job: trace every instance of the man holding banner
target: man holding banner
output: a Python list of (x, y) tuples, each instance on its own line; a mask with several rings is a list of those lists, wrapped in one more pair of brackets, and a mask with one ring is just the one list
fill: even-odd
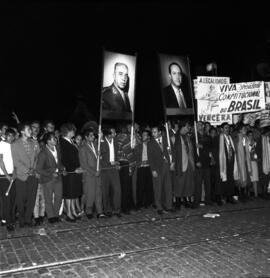
[(221, 201), (222, 196), (227, 198), (227, 201), (231, 203), (235, 203), (233, 197), (235, 194), (235, 183), (239, 178), (239, 170), (237, 160), (237, 150), (230, 134), (230, 127), (228, 123), (224, 123), (222, 126), (222, 132), (219, 137), (219, 157), (218, 161), (219, 165), (219, 173), (220, 179), (218, 185), (217, 191), (216, 193), (218, 197), (218, 204), (222, 204)]
[(162, 136), (162, 129), (156, 126), (152, 128), (152, 133), (153, 139), (149, 142), (147, 150), (147, 154), (153, 178), (153, 184), (155, 204), (157, 209), (158, 214), (163, 214), (164, 212), (163, 208), (165, 208), (165, 211), (172, 211), (172, 186), (171, 175), (170, 171), (174, 166), (174, 154), (172, 157), (172, 161), (170, 161), (170, 154), (168, 150), (167, 138)]
[(15, 207), (16, 189), (13, 183), (13, 174), (14, 168), (12, 155), (11, 150), (11, 144), (14, 140), (15, 136), (15, 131), (9, 127), (6, 131), (6, 141), (1, 141), (0, 144), (0, 189), (1, 201), (3, 201), (3, 216), (7, 226), (6, 226), (8, 231), (13, 231), (15, 228)]
[[(121, 202), (123, 205), (122, 210), (128, 212), (130, 203), (127, 199), (133, 196), (130, 194), (131, 190), (125, 190), (131, 187), (129, 173), (130, 161), (123, 158), (120, 164), (118, 150), (119, 146), (114, 135), (112, 134), (112, 130), (104, 130), (104, 140), (101, 144), (101, 139), (102, 121), (106, 119), (112, 120), (131, 121), (131, 131), (129, 135), (125, 135), (125, 141), (130, 140), (130, 147), (133, 148), (134, 128), (135, 87), (136, 59), (136, 55), (129, 55), (108, 51), (104, 51), (103, 56), (103, 74), (101, 100), (100, 107), (99, 130), (97, 166), (97, 171), (101, 170), (101, 177), (104, 211), (107, 216), (115, 215), (121, 218)], [(111, 199), (110, 191), (113, 191), (113, 198)], [(123, 194), (124, 202), (121, 201), (122, 192)], [(121, 190), (121, 185), (124, 190)]]
[(104, 136), (104, 140), (101, 145), (101, 167), (102, 165), (101, 174), (101, 183), (102, 193), (104, 212), (106, 216), (110, 217), (115, 214), (117, 217), (121, 217), (121, 188), (119, 172), (118, 146), (115, 138), (113, 137), (111, 129), (107, 129), (103, 131)]

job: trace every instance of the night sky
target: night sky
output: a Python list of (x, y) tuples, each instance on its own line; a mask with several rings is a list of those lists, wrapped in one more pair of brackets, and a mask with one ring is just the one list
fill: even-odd
[(54, 119), (58, 124), (64, 121), (71, 120), (80, 125), (86, 120), (85, 116), (73, 113), (78, 102), (84, 103), (91, 113), (88, 118), (94, 120), (98, 120), (102, 69), (102, 55), (103, 47), (108, 50), (130, 54), (137, 53), (136, 113), (134, 118), (139, 122), (147, 121), (152, 122), (162, 120), (162, 110), (159, 83), (158, 52), (171, 54), (190, 55), (192, 75), (205, 75), (205, 64), (215, 60), (218, 65), (218, 75), (223, 76), (230, 76), (233, 82), (248, 81), (258, 78), (254, 74), (254, 65), (260, 60), (269, 61), (270, 53), (270, 21), (267, 14), (268, 9), (262, 5), (255, 6), (257, 2), (236, 7), (234, 2), (206, 1), (177, 1), (142, 1), (41, 1), (10, 3), (2, 1), (0, 5), (0, 28), (1, 32), (0, 61), (1, 80), (0, 85), (1, 98), (0, 103), (0, 120), (13, 124), (11, 113), (14, 109), (21, 120)]

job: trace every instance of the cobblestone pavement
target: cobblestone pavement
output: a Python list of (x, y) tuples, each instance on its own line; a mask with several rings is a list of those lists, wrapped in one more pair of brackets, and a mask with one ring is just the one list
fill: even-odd
[[(221, 207), (202, 207), (196, 210), (184, 209), (175, 213), (166, 214), (160, 217), (152, 210), (144, 210), (125, 215), (121, 218), (113, 218), (98, 220), (85, 218), (72, 224), (65, 221), (52, 225), (47, 223), (38, 228), (30, 228), (18, 229), (13, 233), (7, 233), (4, 227), (0, 228), (0, 277), (7, 277), (168, 277), (243, 277), (247, 278), (256, 277), (270, 277), (270, 201), (261, 200), (233, 205), (227, 204)], [(212, 218), (204, 218), (203, 215), (208, 212), (220, 213), (220, 217)]]

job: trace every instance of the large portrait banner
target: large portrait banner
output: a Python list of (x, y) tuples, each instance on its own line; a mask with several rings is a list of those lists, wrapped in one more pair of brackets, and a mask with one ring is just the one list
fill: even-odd
[(135, 96), (135, 85), (136, 63), (136, 55), (129, 55), (106, 51), (104, 51), (103, 61), (104, 60), (103, 70), (102, 93), (102, 118), (106, 119), (127, 120), (131, 120), (134, 112), (135, 104), (134, 106)]
[(193, 97), (192, 88), (192, 82), (190, 73), (190, 69), (189, 60), (187, 56), (175, 56), (163, 54), (159, 54), (160, 66), (161, 79), (160, 81), (162, 89), (162, 96), (163, 104), (165, 109), (166, 115), (170, 116), (177, 115), (193, 115), (194, 113)]

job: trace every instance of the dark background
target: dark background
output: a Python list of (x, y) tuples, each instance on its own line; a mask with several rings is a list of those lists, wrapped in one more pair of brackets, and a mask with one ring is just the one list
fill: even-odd
[(159, 83), (158, 52), (181, 55), (190, 55), (192, 75), (205, 74), (205, 64), (214, 61), (218, 64), (218, 75), (231, 77), (232, 82), (247, 81), (264, 78), (256, 73), (256, 64), (261, 61), (269, 62), (270, 44), (268, 8), (257, 1), (236, 6), (236, 2), (224, 1), (115, 1), (43, 1), (10, 3), (2, 1), (0, 5), (0, 94), (0, 121), (6, 121), (12, 124), (11, 112), (15, 110), (21, 120), (46, 119), (54, 119), (58, 124), (67, 120), (71, 120), (80, 125), (88, 119), (97, 120), (99, 116), (99, 100), (101, 84), (102, 62), (102, 49), (126, 53), (137, 53), (136, 121), (140, 122), (147, 121), (151, 122), (163, 120)]

